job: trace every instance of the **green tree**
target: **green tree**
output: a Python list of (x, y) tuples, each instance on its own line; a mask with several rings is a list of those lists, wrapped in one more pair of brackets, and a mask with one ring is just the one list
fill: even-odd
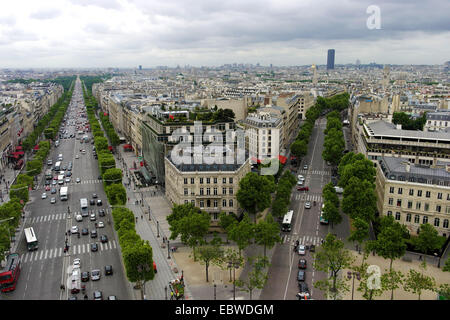
[(28, 186), (25, 184), (15, 184), (10, 186), (10, 198), (18, 198), (19, 200), (23, 200), (24, 203), (27, 203), (29, 199), (29, 195)]
[(376, 202), (377, 200), (374, 188), (374, 184), (366, 180), (361, 181), (358, 177), (352, 177), (344, 189), (342, 204), (342, 210), (346, 213), (353, 219), (359, 217), (367, 221), (373, 220), (375, 215), (376, 209)]
[(334, 203), (329, 200), (326, 200), (324, 204), (323, 213), (323, 217), (331, 223), (332, 229), (334, 225), (334, 224), (338, 224), (342, 221), (342, 217), (340, 213), (338, 208), (334, 205)]
[(126, 190), (123, 185), (119, 183), (114, 183), (116, 184), (111, 184), (107, 186), (106, 185), (105, 192), (111, 205), (125, 205), (127, 200), (127, 197)]
[(233, 224), (237, 224), (238, 223), (237, 218), (234, 214), (228, 214), (224, 212), (221, 212), (219, 215), (219, 225), (226, 231), (227, 237), (227, 244), (229, 241), (228, 233), (230, 227), (231, 228)]
[(8, 222), (4, 222), (0, 224), (0, 261), (3, 261), (5, 258), (5, 252), (10, 250), (11, 246), (10, 247), (11, 242), (10, 235), (10, 231), (7, 229), (10, 229)]
[(344, 248), (344, 243), (336, 238), (337, 237), (330, 233), (325, 238), (323, 244), (318, 248), (316, 253), (313, 255), (314, 261), (314, 269), (321, 271), (331, 275), (328, 278), (314, 282), (314, 287), (324, 290), (326, 295), (335, 299), (338, 297), (339, 292), (348, 291), (348, 287), (342, 279), (338, 279), (339, 271), (349, 267), (353, 263), (354, 259), (349, 250)]
[(209, 282), (208, 271), (211, 264), (217, 265), (220, 266), (224, 255), (224, 251), (219, 245), (215, 245), (207, 244), (206, 245), (202, 245), (197, 249), (198, 251), (198, 257), (200, 261), (201, 264), (205, 265), (206, 277), (206, 282)]
[(361, 218), (358, 217), (354, 219), (352, 224), (354, 228), (351, 232), (351, 233), (348, 239), (349, 240), (353, 242), (357, 242), (359, 246), (359, 248), (362, 248), (362, 244), (364, 240), (366, 240), (369, 236), (369, 223), (365, 220)]
[(355, 177), (362, 181), (366, 180), (373, 184), (375, 180), (376, 172), (374, 167), (373, 162), (365, 158), (364, 154), (359, 154), (347, 153), (341, 160), (338, 170), (340, 177), (339, 181), (339, 185), (345, 189), (351, 178)]
[(383, 293), (383, 289), (381, 285), (381, 280), (378, 287), (378, 284), (372, 280), (374, 280), (373, 276), (376, 271), (369, 266), (365, 261), (359, 266), (353, 267), (353, 270), (359, 273), (360, 277), (359, 285), (357, 290), (361, 292), (364, 299), (371, 300), (375, 297), (380, 295)]
[(403, 284), (403, 287), (405, 291), (418, 295), (418, 301), (420, 299), (422, 292), (426, 290), (430, 290), (434, 291), (436, 287), (435, 279), (433, 277), (425, 275), (424, 274), (413, 269), (410, 269), (408, 275), (407, 275)]
[(250, 296), (250, 300), (252, 300), (252, 294), (255, 289), (263, 289), (267, 281), (268, 277), (268, 273), (265, 268), (270, 265), (267, 258), (258, 256), (256, 257), (249, 257), (248, 262), (251, 269), (250, 273), (248, 275), (248, 279), (244, 280), (236, 280), (236, 286), (240, 287), (242, 291), (248, 292)]
[(420, 225), (419, 234), (417, 238), (416, 238), (414, 242), (416, 249), (424, 253), (424, 262), (428, 252), (437, 249), (441, 248), (441, 239), (437, 231), (431, 224), (427, 223)]
[(106, 169), (103, 175), (102, 174), (103, 181), (105, 184), (107, 186), (111, 184), (121, 184), (123, 175), (122, 170), (118, 168), (109, 168), (111, 169)]
[(436, 289), (436, 293), (444, 299), (446, 300), (450, 300), (450, 284), (442, 284), (437, 288)]
[(267, 247), (271, 248), (277, 243), (281, 242), (279, 225), (274, 220), (271, 214), (269, 213), (264, 220), (260, 220), (258, 224), (255, 225), (255, 242), (259, 245), (264, 245), (264, 259), (266, 256), (266, 249)]
[(381, 282), (383, 289), (384, 290), (388, 291), (389, 289), (391, 292), (391, 300), (394, 300), (394, 290), (400, 288), (403, 283), (404, 279), (404, 276), (402, 272), (393, 269), (389, 270), (385, 270), (385, 272), (381, 277)]
[(254, 224), (251, 223), (247, 213), (244, 213), (244, 217), (239, 223), (232, 226), (229, 231), (229, 238), (237, 243), (239, 250), (239, 256), (241, 255), (241, 251), (249, 245), (250, 245), (253, 238), (255, 234), (254, 228)]
[(293, 143), (292, 143), (290, 147), (291, 153), (299, 159), (306, 155), (308, 150), (308, 143), (304, 140), (297, 140)]
[(443, 268), (443, 271), (446, 272), (450, 272), (450, 257), (448, 258), (447, 259)]

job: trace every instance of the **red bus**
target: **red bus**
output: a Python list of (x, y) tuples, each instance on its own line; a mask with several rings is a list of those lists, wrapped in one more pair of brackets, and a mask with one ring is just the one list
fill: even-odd
[(20, 258), (18, 253), (13, 253), (8, 255), (6, 265), (4, 269), (0, 273), (0, 287), (2, 292), (6, 292), (15, 290), (17, 282), (20, 272)]

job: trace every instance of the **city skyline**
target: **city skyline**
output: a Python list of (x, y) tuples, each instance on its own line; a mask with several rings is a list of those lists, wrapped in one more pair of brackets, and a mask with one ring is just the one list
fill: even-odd
[[(279, 1), (211, 2), (198, 1), (188, 5), (176, 0), (162, 2), (133, 0), (103, 1), (66, 0), (57, 2), (50, 0), (37, 3), (26, 0), (20, 0), (3, 6), (0, 15), (0, 68), (76, 68), (107, 67), (132, 68), (141, 65), (145, 68), (163, 65), (174, 67), (178, 65), (213, 66), (234, 63), (244, 63), (276, 66), (326, 64), (328, 48), (333, 48), (339, 53), (335, 65), (353, 63), (358, 58), (362, 64), (373, 62), (384, 64), (442, 64), (449, 60), (450, 48), (444, 44), (450, 42), (450, 25), (446, 16), (450, 6), (447, 2), (435, 0), (424, 4), (410, 1), (401, 4), (391, 1), (380, 1), (376, 3), (365, 1), (338, 3), (328, 1), (314, 2)], [(369, 28), (368, 21), (372, 14), (367, 12), (372, 4), (380, 9), (380, 29)]]

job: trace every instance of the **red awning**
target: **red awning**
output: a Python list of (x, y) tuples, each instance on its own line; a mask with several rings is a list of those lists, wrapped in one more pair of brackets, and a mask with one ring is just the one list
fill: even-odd
[(127, 144), (122, 147), (125, 149), (133, 149), (132, 146), (133, 145)]
[(280, 164), (285, 164), (287, 160), (287, 157), (279, 155), (279, 161), (282, 163)]
[(18, 156), (23, 155), (24, 155), (24, 152), (22, 151), (18, 151), (11, 153), (14, 155), (20, 155)]
[(39, 150), (39, 145), (37, 145), (32, 149), (36, 150)]
[(22, 146), (17, 146), (16, 148), (16, 152), (18, 150), (22, 150)]
[(108, 116), (108, 112), (107, 114), (105, 111), (104, 116)]

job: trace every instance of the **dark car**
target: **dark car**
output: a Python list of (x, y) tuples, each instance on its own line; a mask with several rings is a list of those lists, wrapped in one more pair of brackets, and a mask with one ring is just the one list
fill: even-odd
[(90, 200), (90, 205), (95, 205), (95, 200), (93, 199)]
[(88, 235), (89, 233), (89, 232), (88, 228), (83, 228), (81, 233), (83, 234), (81, 235)]
[[(72, 176), (72, 172), (68, 171), (67, 171), (65, 175), (67, 176), (65, 177), (71, 177)], [(68, 169), (69, 170), (71, 170), (70, 166)]]
[(51, 184), (50, 180), (46, 180), (45, 183), (45, 185), (50, 185)]
[(102, 293), (102, 292), (97, 290), (93, 292), (93, 296), (94, 300), (103, 300)]
[(105, 271), (105, 275), (112, 275), (113, 273), (113, 269), (111, 265), (107, 265), (104, 267)]
[(108, 239), (106, 235), (101, 235), (100, 240), (103, 244), (104, 243), (108, 242)]
[(91, 230), (91, 238), (97, 238), (98, 235), (96, 230)]
[(309, 187), (297, 187), (297, 190), (300, 191), (309, 191)]
[(298, 263), (298, 268), (301, 269), (306, 269), (307, 265), (307, 261), (304, 259), (300, 259)]
[(307, 283), (305, 282), (298, 282), (299, 292), (302, 293), (309, 293), (309, 289)]
[(93, 252), (97, 252), (98, 251), (98, 247), (97, 243), (92, 243), (91, 246), (91, 251)]
[(305, 271), (301, 270), (299, 270), (298, 273), (297, 277), (297, 281), (300, 282), (305, 281), (305, 275), (306, 277)]
[(98, 177), (99, 180), (102, 180), (102, 176), (100, 174)]
[(100, 214), (98, 215), (102, 217), (105, 216), (105, 210), (104, 209), (100, 209), (98, 213)]
[(315, 245), (311, 244), (309, 248), (310, 252), (315, 252)]
[(102, 200), (101, 199), (97, 199), (97, 206), (102, 206)]
[(84, 282), (89, 281), (90, 275), (88, 271), (84, 271), (83, 273), (82, 271), (81, 277), (81, 281)]
[(81, 213), (82, 217), (88, 217), (89, 215), (89, 214), (88, 210), (82, 210)]
[(96, 193), (93, 193), (92, 197), (95, 199), (98, 197)]
[(118, 300), (116, 296), (114, 295), (110, 295), (109, 297), (108, 295), (108, 300)]
[(51, 194), (56, 194), (57, 193), (57, 189), (56, 188), (52, 188), (51, 190)]

